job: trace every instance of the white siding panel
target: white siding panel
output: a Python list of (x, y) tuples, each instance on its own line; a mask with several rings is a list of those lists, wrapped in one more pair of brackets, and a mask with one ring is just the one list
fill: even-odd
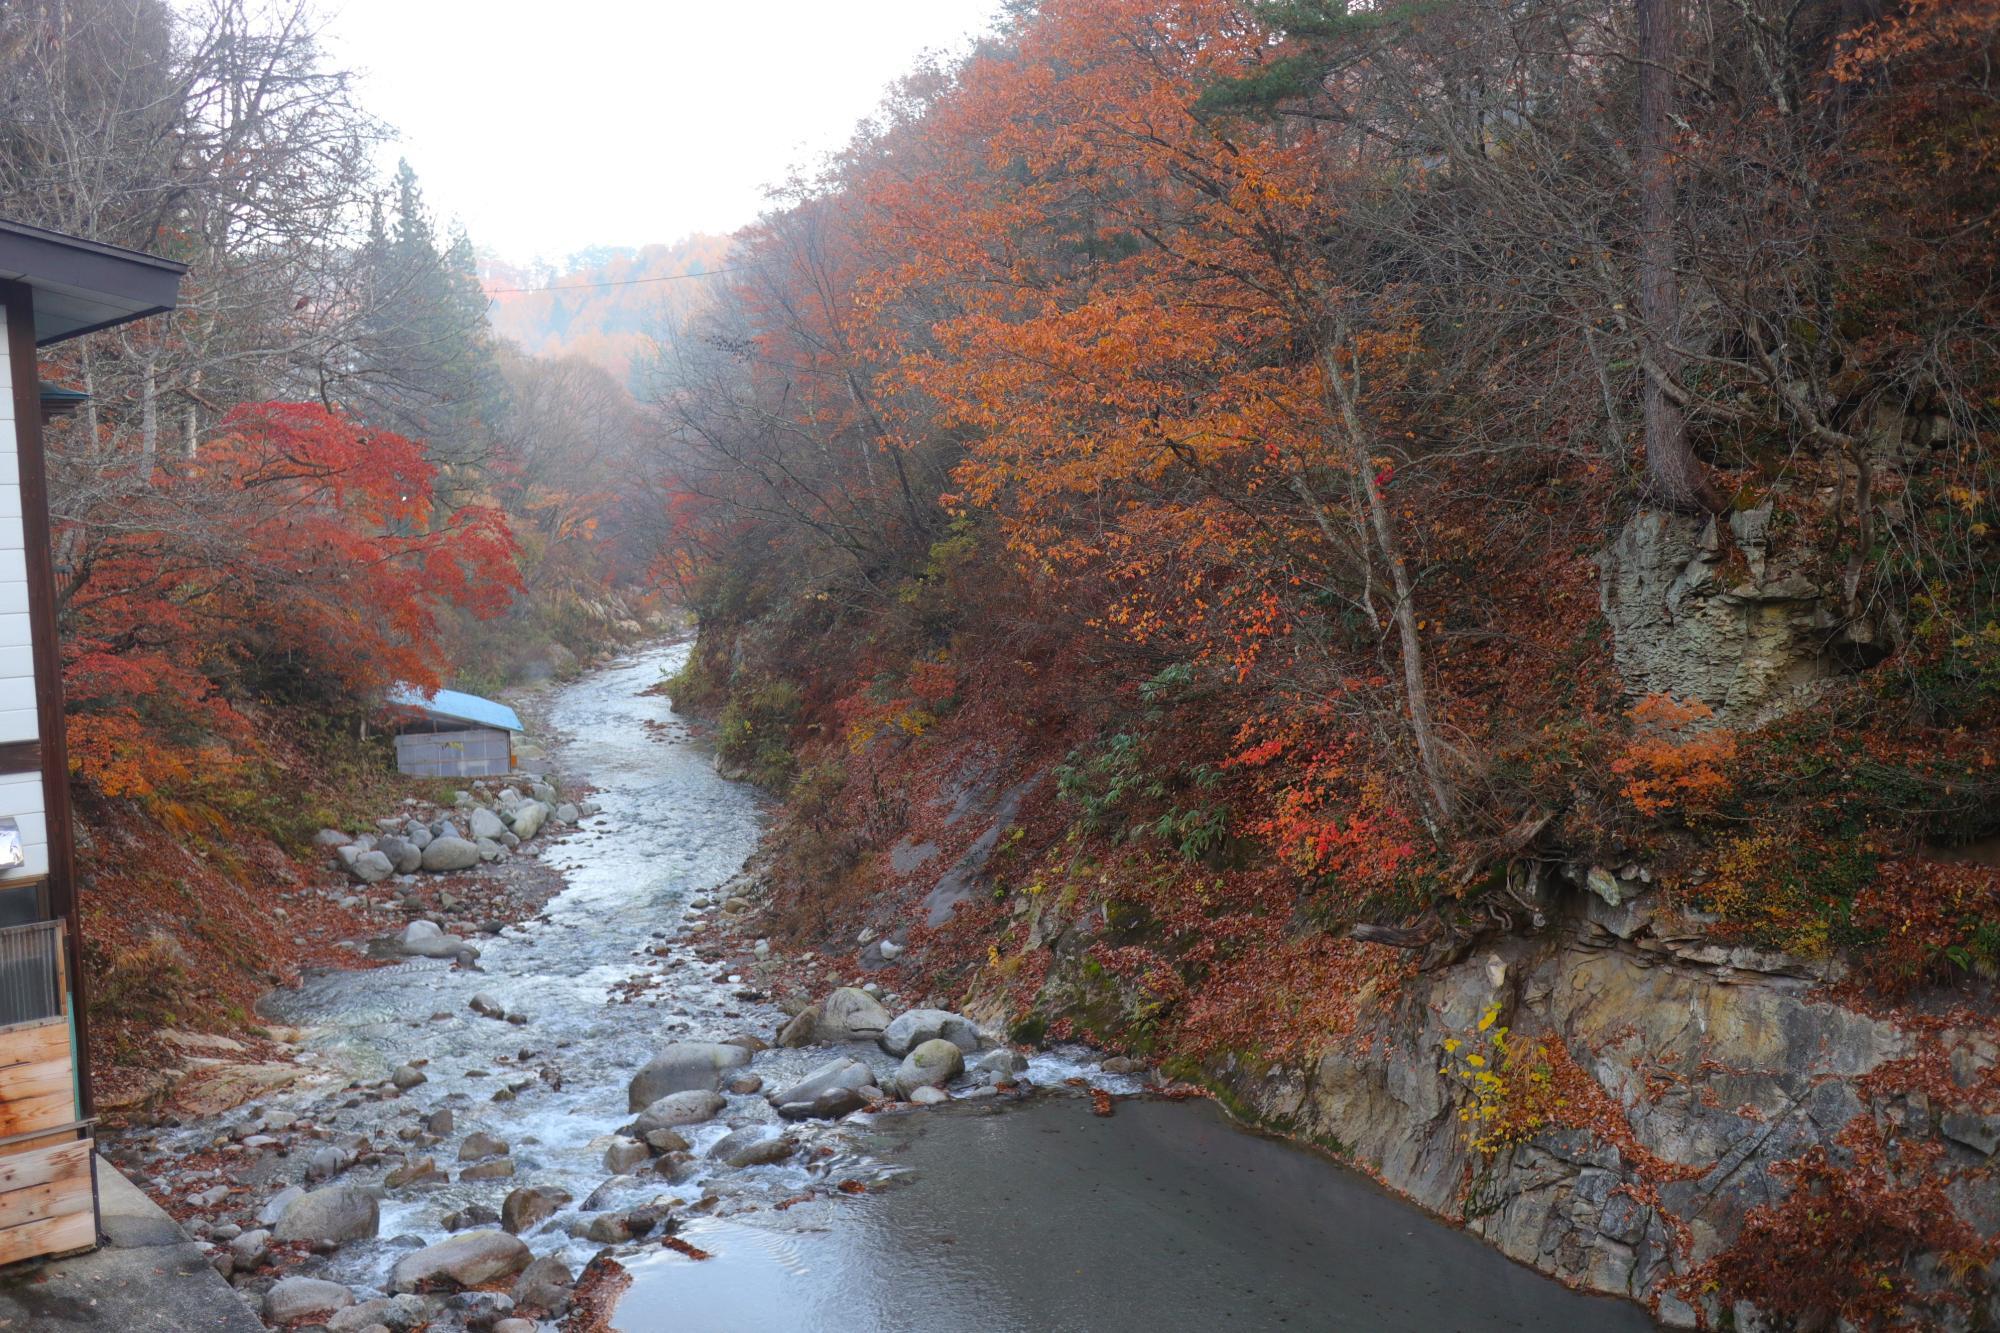
[(25, 580), (17, 581), (0, 580), (0, 615), (29, 614), (28, 587)]
[(30, 618), (25, 612), (16, 614), (0, 614), (0, 649), (20, 647), (28, 647), (32, 645)]
[(0, 743), (38, 739), (36, 710), (30, 708), (0, 711)]
[(33, 679), (34, 669), (32, 649), (25, 645), (0, 647), (0, 677), (23, 677)]
[(22, 518), (22, 504), (19, 485), (16, 480), (0, 479), (0, 516), (18, 519)]
[(18, 818), (25, 814), (40, 815), (43, 811), (43, 791), (40, 775), (12, 775), (0, 781), (0, 815), (12, 815)]
[(18, 826), (24, 847), (29, 846), (45, 846), (48, 841), (46, 817), (40, 813), (14, 815)]
[(18, 514), (11, 517), (0, 517), (0, 550), (20, 551), (25, 549), (23, 525), (22, 518)]
[[(35, 685), (32, 677), (24, 678), (17, 677), (10, 679), (0, 679), (0, 713), (26, 710), (31, 712), (36, 708)], [(0, 809), (0, 814), (7, 813)]]
[(12, 422), (16, 414), (12, 399), (10, 359), (7, 341), (4, 335), (4, 330), (0, 330), (0, 421)]
[(25, 583), (27, 576), (24, 550), (19, 549), (0, 550), (0, 582), (14, 582)]
[(9, 869), (1, 876), (0, 880), (14, 881), (41, 878), (48, 874), (48, 852), (46, 844), (24, 844), (24, 865)]

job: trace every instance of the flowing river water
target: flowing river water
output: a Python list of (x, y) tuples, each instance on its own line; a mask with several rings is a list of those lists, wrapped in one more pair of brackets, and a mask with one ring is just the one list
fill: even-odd
[[(1027, 1080), (1046, 1090), (1018, 1103), (980, 1102), (789, 1128), (802, 1142), (789, 1161), (735, 1170), (707, 1161), (704, 1150), (737, 1125), (777, 1121), (761, 1095), (731, 1096), (722, 1120), (688, 1131), (697, 1173), (672, 1183), (644, 1174), (606, 1185), (605, 1137), (628, 1123), (627, 1080), (666, 1041), (773, 1032), (785, 1016), (698, 960), (683, 930), (757, 845), (766, 813), (751, 788), (724, 780), (654, 687), (687, 650), (678, 645), (636, 653), (558, 689), (550, 699), (554, 773), (594, 786), (603, 813), (543, 853), (568, 881), (541, 917), (484, 942), (478, 973), (420, 959), (370, 971), (324, 973), (265, 1002), (270, 1019), (309, 1030), (307, 1058), (343, 1080), (377, 1080), (405, 1061), (425, 1061), (426, 1083), (382, 1102), (304, 1086), (265, 1104), (382, 1145), (441, 1107), (454, 1109), (454, 1135), (436, 1151), (449, 1168), (455, 1139), (482, 1130), (510, 1144), (516, 1176), (385, 1190), (379, 1239), (343, 1245), (322, 1273), (373, 1295), (400, 1254), (446, 1236), (445, 1215), (525, 1185), (563, 1188), (573, 1201), (524, 1240), (580, 1269), (603, 1246), (572, 1234), (590, 1213), (675, 1197), (680, 1238), (712, 1256), (700, 1260), (642, 1241), (622, 1258), (634, 1279), (614, 1318), (620, 1330), (1136, 1330), (1235, 1328), (1470, 1330), (1652, 1327), (1636, 1306), (1574, 1294), (1393, 1198), (1362, 1177), (1310, 1152), (1235, 1129), (1209, 1104), (1130, 1098), (1102, 1119), (1061, 1081), (1086, 1074), (1095, 1086), (1134, 1092), (1136, 1082), (1101, 1075), (1080, 1049), (1032, 1055)], [(895, 1066), (872, 1047), (761, 1051), (749, 1069), (773, 1088), (840, 1053)], [(467, 1002), (482, 990), (530, 1017), (521, 1027), (473, 1015)], [(340, 1179), (369, 1184), (383, 1173), (356, 1166)], [(870, 1189), (850, 1197), (831, 1186), (855, 1179)], [(633, 977), (655, 981), (633, 996)]]

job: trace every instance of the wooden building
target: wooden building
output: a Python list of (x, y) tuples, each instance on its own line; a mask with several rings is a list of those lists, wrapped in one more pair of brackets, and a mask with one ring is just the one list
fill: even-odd
[(390, 692), (387, 702), (396, 721), (395, 747), (399, 772), (422, 777), (471, 778), (501, 776), (514, 771), (513, 736), (524, 730), (514, 710), (494, 700), (458, 691), (440, 690), (428, 693), (403, 685)]
[(0, 310), (4, 310), (5, 336), (0, 343), (0, 563), (0, 1263), (93, 1248), (98, 1242), (95, 1165), (78, 947), (64, 719), (42, 430), (45, 418), (74, 406), (79, 396), (40, 384), (38, 348), (172, 309), (184, 267), (167, 260), (0, 220)]

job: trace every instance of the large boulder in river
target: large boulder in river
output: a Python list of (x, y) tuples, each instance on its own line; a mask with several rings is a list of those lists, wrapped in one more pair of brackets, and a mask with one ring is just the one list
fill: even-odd
[(524, 802), (514, 810), (511, 831), (518, 837), (524, 840), (532, 838), (540, 829), (551, 812), (551, 807), (538, 800)]
[(358, 881), (365, 884), (378, 883), (396, 872), (396, 866), (393, 860), (379, 849), (360, 853), (347, 863), (348, 872)]
[(866, 1063), (841, 1057), (816, 1068), (795, 1084), (770, 1094), (768, 1100), (788, 1119), (837, 1116), (858, 1108), (864, 1101), (858, 1090), (872, 1084), (875, 1076)]
[(746, 1065), (752, 1053), (742, 1047), (731, 1044), (703, 1042), (679, 1042), (665, 1047), (632, 1079), (628, 1091), (628, 1109), (637, 1111), (670, 1094), (691, 1090), (714, 1091), (720, 1087), (726, 1071)]
[(972, 1021), (952, 1012), (933, 1008), (906, 1011), (891, 1022), (878, 1040), (882, 1049), (890, 1055), (904, 1056), (917, 1046), (931, 1040), (941, 1038), (951, 1042), (963, 1052), (976, 1052), (980, 1044), (978, 1028)]
[(963, 1052), (953, 1041), (934, 1039), (922, 1043), (909, 1052), (893, 1077), (896, 1090), (906, 1097), (920, 1087), (940, 1087), (964, 1071)]
[(690, 1090), (667, 1095), (649, 1104), (640, 1114), (632, 1129), (633, 1137), (644, 1138), (655, 1131), (706, 1122), (720, 1115), (726, 1104), (724, 1098), (717, 1092), (706, 1090)]
[(875, 1040), (881, 1038), (892, 1017), (877, 999), (858, 988), (845, 987), (833, 991), (820, 1005), (814, 1028), (815, 1039), (820, 1042), (834, 1042), (854, 1040)]
[(390, 1276), (390, 1290), (400, 1293), (475, 1287), (523, 1272), (534, 1257), (525, 1243), (498, 1229), (463, 1232), (405, 1256), (395, 1264)]
[(337, 1243), (352, 1240), (374, 1238), (379, 1231), (379, 1205), (373, 1194), (357, 1187), (338, 1186), (305, 1193), (293, 1200), (279, 1217), (272, 1230), (274, 1240)]
[(421, 866), (425, 871), (444, 871), (464, 869), (480, 864), (480, 853), (475, 843), (460, 837), (447, 835), (434, 838), (422, 851)]
[(468, 829), (472, 840), (484, 838), (497, 841), (507, 830), (504, 821), (493, 811), (484, 807), (474, 807), (468, 817)]

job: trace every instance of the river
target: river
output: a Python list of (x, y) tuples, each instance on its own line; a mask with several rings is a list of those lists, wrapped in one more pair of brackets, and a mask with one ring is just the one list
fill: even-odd
[[(1086, 1051), (1035, 1053), (1027, 1078), (1047, 1091), (1018, 1104), (972, 1103), (792, 1128), (802, 1145), (788, 1162), (734, 1170), (707, 1162), (703, 1151), (735, 1126), (776, 1119), (760, 1095), (731, 1096), (722, 1120), (687, 1131), (698, 1168), (688, 1178), (626, 1177), (606, 1187), (605, 1138), (627, 1123), (626, 1082), (665, 1041), (772, 1032), (785, 1017), (700, 961), (682, 931), (691, 906), (737, 871), (761, 836), (766, 810), (752, 789), (724, 780), (654, 687), (687, 650), (674, 645), (633, 654), (557, 689), (548, 701), (554, 773), (593, 786), (603, 813), (542, 853), (568, 880), (542, 916), (485, 942), (477, 973), (430, 961), (315, 976), (266, 1000), (268, 1018), (308, 1030), (308, 1059), (349, 1081), (379, 1080), (401, 1063), (422, 1060), (427, 1081), (397, 1100), (374, 1101), (325, 1082), (271, 1099), (280, 1111), (383, 1145), (442, 1106), (454, 1110), (456, 1137), (482, 1130), (510, 1144), (516, 1176), (384, 1191), (379, 1239), (342, 1245), (321, 1272), (369, 1295), (411, 1245), (443, 1239), (446, 1215), (527, 1185), (564, 1189), (573, 1200), (525, 1241), (579, 1268), (604, 1246), (573, 1234), (587, 1213), (675, 1198), (681, 1238), (713, 1257), (699, 1260), (640, 1241), (622, 1258), (634, 1279), (614, 1318), (621, 1330), (995, 1330), (1651, 1328), (1637, 1307), (1576, 1294), (1511, 1262), (1321, 1156), (1232, 1128), (1209, 1104), (1128, 1099), (1102, 1119), (1061, 1081), (1079, 1075), (1123, 1093), (1139, 1085), (1096, 1073)], [(759, 1052), (749, 1070), (776, 1087), (837, 1053), (824, 1048)], [(471, 1015), (468, 1001), (482, 990), (529, 1017), (521, 1027)], [(357, 1166), (342, 1179), (372, 1184), (383, 1170)], [(842, 1051), (892, 1069), (893, 1059), (859, 1048)], [(830, 1187), (844, 1180), (869, 1187), (852, 1198)]]

